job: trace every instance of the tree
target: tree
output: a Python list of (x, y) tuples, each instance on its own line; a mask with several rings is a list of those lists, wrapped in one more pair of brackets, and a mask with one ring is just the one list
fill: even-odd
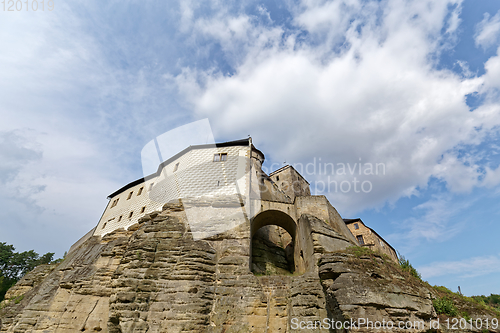
[(15, 252), (15, 249), (13, 245), (9, 245), (3, 242), (0, 242), (0, 302), (4, 299), (5, 294), (9, 288), (13, 285), (28, 272), (32, 270), (37, 266), (41, 264), (48, 264), (53, 262), (54, 253), (47, 253), (40, 257), (34, 250), (26, 251), (19, 253)]

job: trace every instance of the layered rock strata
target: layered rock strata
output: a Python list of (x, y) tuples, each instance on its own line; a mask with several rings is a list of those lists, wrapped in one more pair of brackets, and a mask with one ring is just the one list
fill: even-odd
[[(0, 332), (52, 332), (63, 333), (86, 332), (163, 332), (342, 332), (347, 330), (342, 329), (297, 327), (294, 323), (319, 323), (326, 319), (340, 321), (364, 317), (374, 320), (426, 320), (435, 317), (430, 292), (425, 286), (400, 275), (392, 263), (385, 262), (384, 256), (359, 258), (352, 254), (337, 251), (344, 249), (352, 244), (328, 224), (311, 215), (303, 214), (299, 222), (306, 226), (298, 236), (310, 239), (310, 247), (304, 247), (305, 262), (311, 263), (303, 274), (289, 272), (285, 275), (254, 275), (251, 270), (251, 239), (248, 221), (230, 230), (203, 240), (193, 240), (182, 204), (165, 204), (163, 211), (149, 214), (127, 230), (118, 230), (103, 237), (91, 237), (71, 253), (57, 266), (43, 266), (30, 273), (9, 291), (10, 302), (4, 302), (0, 311)], [(264, 235), (257, 241), (271, 248), (276, 235)], [(279, 263), (285, 271), (287, 257), (285, 245)]]

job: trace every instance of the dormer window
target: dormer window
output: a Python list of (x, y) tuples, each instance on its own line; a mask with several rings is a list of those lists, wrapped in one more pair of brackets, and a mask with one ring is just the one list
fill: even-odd
[(216, 153), (218, 154), (214, 154), (213, 162), (217, 162), (226, 161), (227, 159), (227, 153)]

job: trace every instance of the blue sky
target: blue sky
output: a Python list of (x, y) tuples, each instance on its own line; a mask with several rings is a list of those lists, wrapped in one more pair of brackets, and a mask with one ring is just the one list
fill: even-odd
[[(253, 136), (255, 145), (267, 155), (266, 167), (279, 166), (285, 162), (305, 166), (316, 161), (318, 167), (305, 175), (316, 194), (325, 194), (344, 218), (361, 217), (413, 263), (431, 284), (443, 285), (468, 295), (500, 293), (499, 207), (500, 191), (500, 102), (500, 2), (494, 1), (429, 0), (257, 1), (147, 1), (54, 1), (54, 11), (0, 11), (0, 180), (0, 241), (12, 244), (19, 250), (62, 253), (96, 224), (107, 202), (106, 196), (127, 183), (142, 176), (140, 151), (147, 142), (170, 129), (200, 119), (209, 118), (216, 141), (228, 141)], [(363, 175), (348, 172), (320, 173), (319, 162), (352, 167), (384, 164), (384, 173)], [(321, 190), (325, 184), (364, 182), (368, 191)]]

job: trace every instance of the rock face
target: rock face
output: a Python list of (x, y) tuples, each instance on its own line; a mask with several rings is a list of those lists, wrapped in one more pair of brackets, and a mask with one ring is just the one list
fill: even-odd
[[(0, 312), (0, 332), (55, 332), (59, 333), (88, 332), (294, 332), (346, 332), (342, 329), (318, 328), (317, 323), (326, 319), (344, 321), (353, 318), (370, 318), (374, 320), (426, 320), (435, 317), (430, 292), (424, 285), (401, 276), (393, 263), (381, 257), (359, 257), (345, 252), (333, 252), (345, 249), (352, 244), (326, 223), (311, 215), (303, 214), (300, 218), (302, 224), (307, 226), (296, 237), (310, 237), (310, 247), (304, 247), (304, 262), (311, 263), (304, 274), (271, 275), (255, 276), (251, 270), (251, 239), (248, 225), (243, 224), (225, 233), (207, 239), (194, 241), (181, 204), (166, 204), (162, 212), (149, 214), (127, 230), (118, 230), (103, 237), (91, 237), (75, 250), (58, 266), (43, 266), (30, 273), (9, 291), (8, 297), (14, 300), (3, 303)], [(276, 237), (269, 232), (254, 238), (254, 245), (264, 245), (256, 250), (267, 251), (277, 245)], [(285, 271), (288, 254), (285, 245), (278, 261)]]
[(293, 252), (294, 252), (292, 239), (286, 231), (279, 227), (269, 225), (258, 230), (252, 239), (252, 271), (257, 274), (276, 275), (289, 275), (294, 272)]
[[(322, 256), (319, 263), (319, 274), (329, 307), (339, 318), (361, 318), (379, 322), (390, 321), (396, 325), (400, 322), (420, 322), (427, 323), (436, 316), (432, 303), (431, 291), (416, 279), (403, 275), (396, 265), (387, 257), (379, 255), (364, 256), (347, 253), (330, 253)], [(363, 332), (373, 332), (361, 322), (358, 331)], [(400, 332), (407, 331), (396, 327), (390, 331)]]

